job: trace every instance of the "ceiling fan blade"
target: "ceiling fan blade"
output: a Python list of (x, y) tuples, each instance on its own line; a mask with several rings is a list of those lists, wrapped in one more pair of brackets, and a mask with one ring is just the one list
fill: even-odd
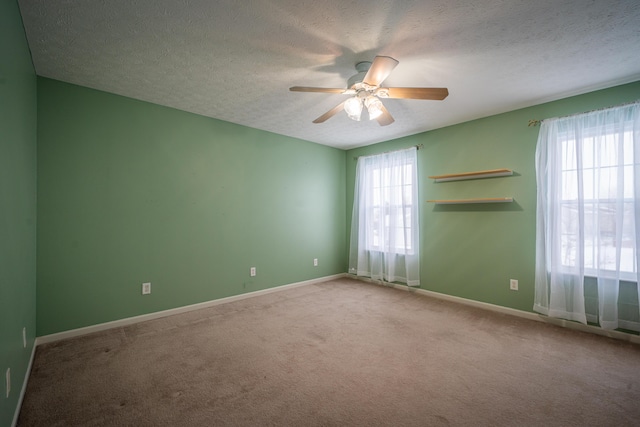
[(446, 98), (449, 93), (447, 88), (406, 88), (380, 88), (379, 91), (387, 92), (388, 96), (381, 95), (381, 97), (393, 98), (408, 99), (442, 100)]
[(290, 87), (290, 91), (304, 92), (308, 92), (331, 93), (336, 93), (340, 94), (344, 93), (347, 89), (339, 88), (327, 88), (313, 87), (309, 87), (293, 86), (295, 87)]
[(381, 115), (376, 118), (376, 119), (380, 125), (381, 126), (385, 126), (389, 125), (395, 121), (394, 119), (385, 107), (382, 105), (381, 107), (382, 113)]
[(399, 62), (393, 58), (386, 56), (376, 56), (363, 80), (363, 82), (371, 86), (379, 86), (389, 75), (398, 64)]
[(313, 123), (322, 123), (324, 122), (336, 114), (340, 112), (344, 109), (344, 102), (343, 102), (338, 105), (313, 121)]

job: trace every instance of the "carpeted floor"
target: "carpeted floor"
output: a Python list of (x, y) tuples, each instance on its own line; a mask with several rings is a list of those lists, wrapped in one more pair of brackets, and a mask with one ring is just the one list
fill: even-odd
[(490, 426), (640, 426), (640, 346), (418, 295), (413, 293), (346, 279), (309, 285), (161, 319), (40, 346), (37, 351), (18, 425), (23, 426), (215, 426), (227, 425), (416, 426), (464, 425)]

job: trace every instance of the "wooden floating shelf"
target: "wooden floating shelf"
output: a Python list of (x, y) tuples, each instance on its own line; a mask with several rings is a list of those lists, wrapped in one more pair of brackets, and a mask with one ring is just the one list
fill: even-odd
[(509, 169), (495, 169), (491, 170), (486, 170), (482, 171), (470, 172), (451, 174), (440, 175), (434, 176), (429, 176), (430, 179), (434, 179), (436, 183), (437, 182), (455, 181), (460, 180), (465, 180), (485, 178), (507, 176), (513, 175), (513, 171)]
[(428, 200), (427, 202), (431, 203), (440, 204), (469, 204), (492, 203), (509, 203), (513, 202), (513, 197), (502, 197), (500, 198), (480, 198), (464, 199), (442, 200)]

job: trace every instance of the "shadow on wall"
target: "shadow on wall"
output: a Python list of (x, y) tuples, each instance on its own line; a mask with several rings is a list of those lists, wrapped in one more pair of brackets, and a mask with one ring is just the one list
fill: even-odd
[(484, 203), (450, 204), (435, 204), (432, 209), (433, 212), (500, 212), (519, 211), (523, 211), (523, 209), (519, 203), (514, 199), (509, 203)]

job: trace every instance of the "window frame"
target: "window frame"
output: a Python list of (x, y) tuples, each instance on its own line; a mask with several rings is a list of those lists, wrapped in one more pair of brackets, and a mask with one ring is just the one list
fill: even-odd
[[(603, 237), (598, 238), (598, 224), (601, 220), (600, 215), (594, 213), (605, 205), (616, 205), (620, 202), (625, 210), (629, 207), (633, 208), (636, 202), (634, 188), (633, 173), (628, 183), (625, 168), (637, 168), (640, 164), (635, 162), (634, 147), (630, 150), (631, 156), (624, 158), (621, 163), (598, 165), (596, 158), (598, 150), (597, 144), (606, 144), (609, 137), (613, 137), (615, 144), (626, 144), (628, 140), (632, 140), (632, 130), (625, 124), (624, 129), (620, 130), (611, 125), (598, 142), (596, 128), (586, 129), (582, 135), (571, 135), (567, 132), (559, 134), (556, 141), (559, 145), (560, 156), (561, 160), (559, 164), (561, 181), (559, 185), (561, 197), (558, 215), (561, 238), (559, 245), (561, 272), (569, 274), (579, 267), (576, 256), (571, 257), (571, 264), (565, 261), (569, 252), (577, 252), (576, 242), (570, 247), (564, 243), (564, 238), (578, 235), (581, 231), (567, 232), (563, 229), (565, 207), (573, 205), (575, 211), (579, 209), (579, 197), (565, 198), (563, 179), (567, 172), (580, 173), (584, 175), (585, 171), (590, 171), (593, 181), (592, 198), (583, 198), (582, 205), (585, 212), (582, 227), (582, 232), (585, 236), (585, 244), (582, 249), (584, 265), (582, 266), (585, 276), (609, 278), (615, 278), (619, 276), (615, 269), (597, 268), (600, 246), (592, 244), (589, 252), (586, 244), (588, 241), (595, 242)], [(623, 168), (622, 173), (625, 189), (630, 185), (632, 197), (625, 196), (620, 200), (615, 197), (609, 197), (597, 198), (598, 192), (596, 183), (599, 172), (607, 168), (614, 169)], [(564, 168), (569, 162), (567, 153), (569, 145), (587, 144), (589, 138), (593, 139), (592, 146), (593, 153), (591, 164), (583, 165), (578, 172), (578, 165), (572, 165), (568, 168)], [(635, 278), (637, 266), (635, 262), (637, 248), (632, 247), (632, 251), (630, 260), (631, 270), (623, 270), (624, 260), (622, 250), (618, 261), (616, 251), (614, 264), (621, 263), (619, 279), (635, 282)], [(595, 231), (590, 232), (591, 239), (587, 238), (587, 209), (591, 212), (591, 222)], [(619, 224), (614, 217), (613, 222), (614, 233)], [(631, 239), (635, 237), (635, 230), (631, 230)], [(616, 137), (620, 134), (624, 135), (622, 141)], [(586, 256), (588, 252), (592, 253), (590, 257)]]

